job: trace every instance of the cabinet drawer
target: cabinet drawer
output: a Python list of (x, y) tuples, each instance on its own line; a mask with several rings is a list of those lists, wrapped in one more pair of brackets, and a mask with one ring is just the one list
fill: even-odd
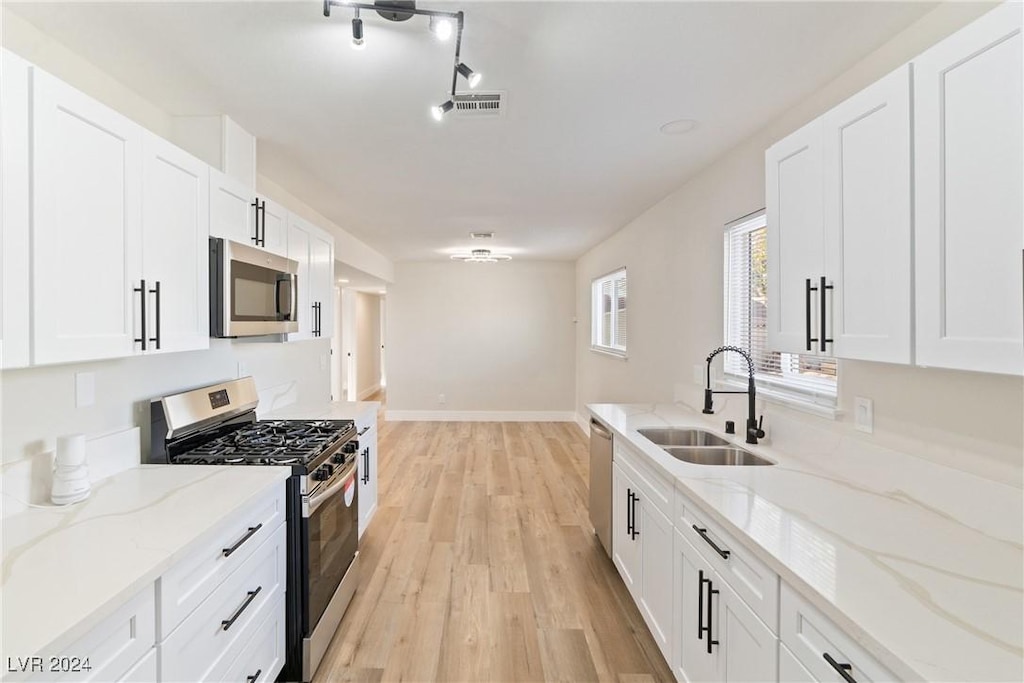
[[(710, 520), (705, 513), (697, 509), (686, 495), (677, 490), (675, 496), (675, 514), (673, 518), (675, 526), (740, 597), (774, 633), (778, 633), (778, 601), (779, 579), (777, 574), (751, 552), (741, 545), (718, 524)], [(725, 558), (714, 547), (729, 555)]]
[(230, 576), (160, 645), (162, 678), (171, 681), (193, 681), (206, 680), (212, 670), (236, 643), (246, 642), (263, 613), (284, 594), (285, 578), (286, 530), (283, 524), (277, 527), (266, 541)]
[(118, 683), (155, 683), (158, 679), (158, 671), (157, 652), (155, 646), (149, 650), (147, 654), (128, 671), (125, 675), (118, 679)]
[(153, 586), (149, 585), (76, 642), (59, 652), (41, 652), (43, 673), (33, 675), (29, 672), (22, 676), (14, 673), (4, 680), (55, 681), (117, 681), (154, 647), (156, 621), (155, 594)]
[(613, 461), (618, 462), (623, 469), (640, 489), (645, 499), (658, 508), (667, 518), (671, 519), (673, 510), (673, 484), (646, 462), (647, 456), (639, 453), (620, 439), (613, 439)]
[(226, 660), (224, 668), (218, 666), (216, 671), (211, 672), (210, 681), (261, 683), (274, 680), (283, 667), (285, 655), (285, 603), (282, 595), (270, 608), (264, 618), (260, 619), (248, 641), (235, 648), (222, 659)]
[(826, 658), (826, 654), (838, 664), (851, 665), (847, 673), (860, 683), (899, 680), (838, 628), (831, 621), (784, 583), (781, 588), (780, 611), (780, 639), (804, 669), (811, 674), (816, 681), (829, 681), (840, 680), (837, 670)]
[(161, 577), (157, 584), (160, 603), (160, 640), (164, 639), (208, 596), (264, 542), (285, 519), (285, 487), (276, 484), (272, 492), (252, 503), (223, 523), (211, 539), (202, 547), (176, 564)]

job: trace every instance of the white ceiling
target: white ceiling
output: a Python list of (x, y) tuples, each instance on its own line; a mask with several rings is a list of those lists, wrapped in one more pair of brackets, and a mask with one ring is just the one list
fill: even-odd
[[(422, 16), (397, 25), (364, 11), (366, 50), (350, 50), (350, 11), (337, 8), (325, 19), (320, 0), (299, 2), (8, 3), (9, 8), (172, 114), (228, 114), (259, 138), (260, 170), (351, 232), (395, 260), (442, 258), (457, 247), (469, 247), (469, 231), (496, 231), (492, 246), (531, 258), (574, 259), (683, 183), (690, 175), (836, 75), (931, 8), (932, 3), (552, 2), (419, 2), (420, 7), (466, 11), (463, 60), (485, 76), (479, 89), (507, 91), (507, 115), (500, 120), (431, 119), (427, 108), (448, 98), (453, 47), (433, 39)], [(697, 119), (699, 126), (686, 136), (664, 136), (658, 127), (679, 118)]]

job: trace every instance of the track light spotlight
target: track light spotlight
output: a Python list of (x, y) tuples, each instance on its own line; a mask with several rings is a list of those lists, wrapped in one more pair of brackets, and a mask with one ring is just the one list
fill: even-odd
[(452, 21), (450, 19), (441, 17), (430, 17), (429, 27), (432, 33), (441, 41), (446, 41), (450, 39), (453, 33)]
[(467, 79), (468, 84), (471, 89), (476, 87), (480, 82), (482, 77), (480, 73), (476, 73), (465, 64), (460, 62), (457, 67), (458, 73)]
[(431, 112), (434, 119), (438, 121), (441, 121), (446, 113), (450, 111), (454, 108), (454, 104), (452, 100), (448, 100), (442, 104), (431, 108)]
[(364, 48), (363, 29), (362, 20), (359, 16), (359, 10), (357, 7), (355, 11), (355, 16), (352, 21), (352, 33), (353, 37), (352, 44), (353, 49), (359, 50)]

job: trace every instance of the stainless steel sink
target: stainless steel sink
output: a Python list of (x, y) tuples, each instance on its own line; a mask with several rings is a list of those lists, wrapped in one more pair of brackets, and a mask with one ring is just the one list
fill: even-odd
[(675, 446), (689, 447), (728, 446), (729, 442), (709, 432), (695, 429), (665, 428), (645, 428), (637, 430), (640, 434), (657, 445), (664, 447)]
[(737, 447), (708, 447), (702, 448), (670, 446), (662, 448), (676, 459), (694, 464), (724, 466), (756, 466), (772, 465), (776, 463)]

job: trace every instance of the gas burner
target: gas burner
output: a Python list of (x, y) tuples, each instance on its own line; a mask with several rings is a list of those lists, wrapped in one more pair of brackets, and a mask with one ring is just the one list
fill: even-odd
[(271, 421), (247, 423), (228, 433), (191, 449), (175, 458), (175, 462), (186, 464), (277, 465), (282, 466), (304, 467), (354, 434), (354, 423), (347, 420), (332, 421), (328, 420), (307, 421), (303, 420), (275, 420)]

